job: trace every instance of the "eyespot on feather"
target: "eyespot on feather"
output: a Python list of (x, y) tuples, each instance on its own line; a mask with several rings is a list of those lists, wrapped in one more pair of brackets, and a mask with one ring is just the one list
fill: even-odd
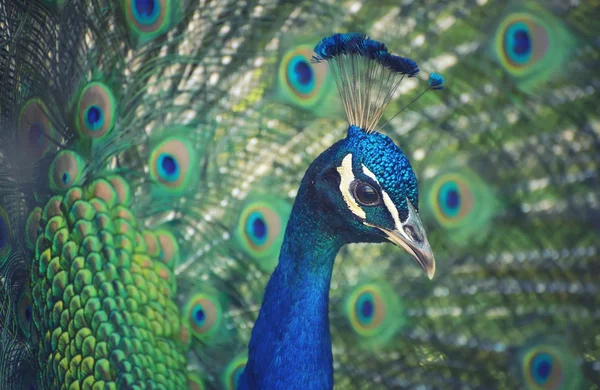
[(39, 158), (51, 151), (56, 149), (56, 146), (52, 140), (54, 136), (54, 130), (48, 116), (48, 112), (46, 107), (40, 99), (35, 98), (30, 100), (26, 103), (21, 111), (19, 119), (19, 142), (22, 148), (31, 156), (35, 158)]
[(347, 308), (351, 325), (354, 331), (361, 335), (370, 335), (376, 332), (385, 320), (387, 313), (387, 308), (380, 291), (376, 286), (370, 285), (364, 285), (352, 293), (347, 304)]
[(100, 82), (92, 82), (83, 88), (79, 98), (76, 110), (76, 128), (80, 136), (87, 139), (88, 138), (99, 139), (105, 137), (113, 129), (116, 119), (116, 100), (112, 92), (108, 86)]
[(549, 35), (546, 27), (541, 24), (529, 15), (525, 14), (514, 14), (504, 21), (501, 28), (501, 58), (504, 64), (511, 73), (519, 74), (528, 70), (527, 68), (530, 67), (545, 56), (549, 48)]
[(446, 169), (425, 184), (426, 201), (424, 209), (427, 216), (432, 217), (445, 231), (446, 236), (456, 244), (461, 246), (465, 246), (472, 242), (483, 240), (490, 232), (493, 219), (498, 213), (501, 207), (492, 187), (487, 183), (475, 172), (463, 167)]
[(63, 150), (56, 155), (49, 168), (49, 183), (50, 189), (61, 194), (73, 186), (80, 184), (83, 176), (83, 171), (86, 164), (85, 160), (79, 155), (73, 151)]
[(23, 287), (23, 288), (19, 297), (17, 305), (18, 318), (21, 329), (26, 336), (30, 337), (31, 333), (32, 319), (33, 312), (32, 311), (32, 298), (28, 288)]
[(287, 202), (276, 198), (256, 195), (251, 197), (242, 210), (240, 215), (235, 233), (235, 238), (242, 250), (254, 260), (258, 267), (267, 272), (271, 272), (277, 264), (280, 249), (285, 231), (285, 227), (291, 211), (291, 208)]
[(310, 62), (314, 52), (311, 45), (300, 45), (284, 54), (279, 66), (278, 78), (278, 82), (280, 93), (285, 101), (298, 107), (303, 108), (313, 108), (330, 90), (331, 84), (328, 77), (329, 69), (325, 64), (317, 64)]
[(389, 284), (382, 280), (378, 280), (359, 284), (347, 293), (343, 305), (346, 318), (351, 329), (359, 338), (359, 344), (363, 347), (370, 348), (385, 345), (395, 333), (406, 324), (406, 319), (403, 306), (399, 298)]
[(500, 18), (490, 43), (490, 51), (501, 66), (513, 79), (517, 87), (525, 92), (529, 92), (552, 76), (559, 75), (563, 66), (569, 59), (569, 55), (577, 45), (577, 41), (568, 30), (564, 22), (547, 11), (540, 5), (526, 2), (513, 7)]
[(223, 313), (221, 305), (218, 299), (207, 294), (199, 293), (191, 297), (186, 304), (184, 309), (185, 321), (189, 323), (192, 334), (196, 337), (202, 340), (208, 339), (212, 336), (217, 333), (221, 325), (223, 318)]
[(470, 213), (473, 209), (476, 201), (467, 179), (458, 175), (448, 174), (439, 178), (434, 186), (432, 194), (436, 198), (433, 201), (435, 205), (434, 209), (437, 219), (443, 226), (452, 227), (459, 225)]
[(196, 154), (189, 141), (182, 137), (173, 136), (165, 139), (152, 149), (149, 160), (150, 171), (152, 179), (156, 181), (162, 188), (171, 193), (180, 194), (190, 189), (196, 182), (199, 176), (197, 171), (198, 159)]
[(172, 19), (176, 12), (176, 8), (178, 3), (172, 0), (123, 0), (123, 7), (126, 20), (134, 39), (139, 43), (144, 43), (168, 31)]
[(533, 390), (564, 390), (580, 388), (582, 377), (581, 371), (573, 355), (563, 343), (558, 340), (550, 340), (532, 345), (524, 349), (521, 354), (521, 371), (528, 389)]
[(225, 389), (229, 390), (233, 390), (237, 389), (239, 385), (240, 379), (244, 371), (245, 367), (247, 363), (247, 356), (244, 354), (238, 356), (229, 362), (225, 368), (222, 375), (222, 384)]

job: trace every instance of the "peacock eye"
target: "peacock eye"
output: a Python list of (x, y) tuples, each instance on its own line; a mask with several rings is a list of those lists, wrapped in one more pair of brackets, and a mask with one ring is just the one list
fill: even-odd
[(371, 206), (379, 204), (380, 200), (379, 194), (375, 188), (370, 185), (366, 183), (361, 181), (357, 181), (353, 187), (354, 189), (354, 196), (359, 203), (366, 206)]

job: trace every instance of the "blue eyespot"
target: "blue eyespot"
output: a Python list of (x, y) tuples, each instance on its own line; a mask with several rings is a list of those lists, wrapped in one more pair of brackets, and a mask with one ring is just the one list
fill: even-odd
[(160, 11), (160, 4), (155, 0), (132, 0), (134, 4), (133, 5), (134, 16), (137, 21), (142, 24), (147, 25), (154, 23), (157, 19), (159, 15)]
[(18, 301), (18, 318), (21, 328), (25, 335), (29, 336), (31, 331), (32, 309), (32, 303), (31, 296), (28, 290), (23, 290), (20, 295)]
[(329, 71), (329, 67), (324, 64), (315, 64), (311, 63), (314, 53), (312, 45), (303, 44), (296, 46), (285, 53), (282, 58), (278, 68), (278, 82), (277, 95), (286, 103), (301, 109), (311, 110), (319, 116), (326, 115), (331, 115), (336, 109), (332, 110), (328, 104), (324, 104), (324, 99), (331, 96), (335, 89), (333, 87), (334, 81), (328, 77)]
[(68, 172), (64, 172), (62, 176), (62, 182), (66, 185), (68, 185), (70, 181), (70, 176)]
[(358, 297), (355, 306), (355, 311), (357, 315), (357, 319), (361, 325), (369, 325), (373, 320), (375, 311), (375, 307), (373, 295), (369, 292), (365, 292)]
[(529, 53), (531, 49), (531, 42), (529, 32), (525, 29), (519, 29), (514, 32), (513, 42), (514, 46), (513, 48), (515, 53), (519, 55), (523, 55)]
[(305, 61), (297, 61), (294, 68), (294, 73), (296, 74), (296, 78), (299, 83), (303, 85), (307, 85), (312, 81), (313, 75), (312, 69), (310, 65)]
[(358, 338), (359, 346), (367, 348), (385, 346), (396, 331), (406, 324), (406, 319), (403, 306), (395, 292), (383, 279), (379, 279), (357, 285), (348, 291), (344, 300), (344, 313), (350, 328)]
[(256, 237), (261, 238), (265, 238), (267, 233), (267, 227), (264, 220), (262, 218), (258, 218), (254, 220), (252, 227), (252, 229)]
[(372, 301), (368, 300), (365, 300), (362, 304), (361, 310), (361, 314), (365, 317), (369, 318), (372, 317), (374, 310), (373, 304)]
[(438, 201), (441, 207), (441, 211), (446, 217), (451, 218), (455, 217), (459, 214), (460, 210), (461, 202), (461, 196), (459, 186), (453, 181), (448, 181), (442, 185), (438, 193)]
[(49, 184), (52, 191), (59, 192), (64, 192), (72, 186), (78, 184), (83, 177), (83, 172), (87, 162), (75, 152), (68, 150), (63, 150), (56, 155), (50, 166), (48, 174), (49, 176)]
[(193, 310), (194, 314), (194, 318), (197, 326), (202, 327), (204, 324), (206, 316), (203, 308), (202, 305), (196, 305)]
[(246, 233), (250, 240), (257, 246), (261, 246), (265, 244), (268, 238), (268, 227), (266, 222), (262, 213), (258, 211), (254, 211), (247, 217), (246, 224)]
[(249, 200), (240, 211), (239, 218), (235, 230), (234, 236), (239, 249), (249, 256), (260, 269), (266, 272), (272, 272), (277, 264), (279, 253), (283, 239), (285, 227), (291, 208), (287, 202), (281, 199), (257, 194), (254, 194), (249, 196)]
[(27, 102), (21, 112), (19, 119), (19, 141), (24, 148), (35, 158), (39, 158), (56, 146), (55, 144), (49, 141), (53, 138), (53, 129), (47, 114), (47, 109), (41, 100), (33, 98)]
[(532, 54), (532, 42), (529, 27), (525, 22), (516, 22), (506, 29), (504, 40), (504, 51), (510, 61), (516, 65), (524, 65), (530, 61)]
[(184, 307), (185, 321), (189, 324), (192, 335), (206, 342), (211, 342), (213, 336), (220, 332), (223, 313), (222, 308), (218, 299), (209, 295), (199, 293), (191, 297)]
[(535, 355), (532, 360), (531, 365), (531, 376), (537, 384), (541, 385), (545, 385), (552, 376), (553, 363), (553, 359), (551, 355), (547, 353), (542, 352)]
[(171, 135), (159, 141), (155, 144), (153, 139), (151, 146), (151, 152), (148, 163), (151, 177), (158, 184), (154, 188), (158, 191), (166, 190), (173, 195), (182, 195), (193, 189), (200, 176), (195, 168), (199, 165), (199, 161), (200, 157), (198, 147), (193, 145), (193, 141), (188, 138), (183, 136), (187, 129), (183, 128), (171, 128), (170, 131)]
[(459, 207), (460, 203), (460, 196), (459, 192), (454, 189), (447, 191), (446, 200), (446, 205), (450, 208), (455, 208)]
[(527, 346), (520, 359), (524, 379), (527, 385), (527, 389), (544, 389), (563, 390), (578, 389), (582, 388), (584, 378), (582, 370), (576, 358), (571, 352), (568, 346), (561, 340), (556, 337), (551, 337), (540, 340), (535, 344)]
[(85, 115), (85, 123), (87, 127), (90, 131), (96, 131), (102, 128), (104, 124), (104, 119), (103, 114), (101, 108), (96, 105), (92, 105), (87, 108)]
[(288, 61), (287, 72), (287, 78), (291, 88), (301, 95), (307, 95), (312, 93), (315, 88), (315, 78), (314, 71), (311, 64), (308, 61), (303, 55), (296, 55)]
[(164, 180), (169, 182), (173, 182), (178, 180), (180, 170), (177, 161), (173, 155), (166, 153), (161, 153), (158, 159), (158, 172), (160, 177)]
[(89, 83), (81, 90), (75, 113), (75, 124), (80, 136), (85, 139), (99, 139), (107, 136), (114, 126), (117, 116), (116, 109), (117, 105), (115, 97), (110, 88), (102, 82), (95, 81)]

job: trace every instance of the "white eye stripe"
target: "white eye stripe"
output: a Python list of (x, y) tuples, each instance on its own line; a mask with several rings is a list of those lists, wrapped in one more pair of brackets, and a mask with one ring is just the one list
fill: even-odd
[(367, 176), (371, 178), (373, 180), (379, 185), (379, 183), (376, 176), (363, 164), (362, 165), (363, 173)]
[(402, 226), (401, 222), (399, 218), (399, 214), (397, 209), (393, 202), (387, 193), (383, 189), (382, 191), (384, 202), (384, 203), (386, 207), (390, 213), (393, 219), (395, 224), (396, 230), (401, 230), (401, 226)]
[(381, 190), (382, 195), (384, 202), (384, 204), (389, 212), (393, 219), (395, 224), (395, 228), (400, 231), (402, 225), (400, 220), (398, 211), (396, 207), (387, 192), (383, 189), (378, 181), (376, 176), (363, 164), (362, 165), (363, 173), (369, 177), (377, 183)]
[(366, 214), (364, 210), (360, 207), (352, 195), (350, 190), (350, 186), (355, 178), (352, 169), (352, 154), (348, 154), (342, 161), (342, 165), (337, 168), (337, 170), (340, 174), (340, 191), (350, 211), (362, 219), (366, 219)]

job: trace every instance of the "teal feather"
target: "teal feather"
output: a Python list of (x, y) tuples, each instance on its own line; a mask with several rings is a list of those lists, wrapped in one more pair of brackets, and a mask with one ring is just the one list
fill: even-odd
[[(322, 152), (344, 136), (347, 128), (335, 92), (306, 106), (285, 93), (278, 72), (287, 53), (303, 43), (314, 45), (319, 31), (362, 31), (385, 43), (391, 52), (405, 53), (426, 69), (445, 76), (444, 91), (427, 93), (398, 116), (391, 118), (426, 87), (428, 73), (413, 82), (405, 79), (384, 114), (382, 131), (404, 149), (419, 180), (420, 212), (439, 265), (434, 280), (428, 281), (402, 250), (390, 246), (354, 244), (342, 249), (336, 259), (329, 298), (336, 389), (418, 388), (588, 389), (600, 382), (600, 345), (597, 339), (599, 270), (598, 127), (598, 32), (594, 2), (437, 1), (424, 3), (324, 2), (165, 2), (169, 12), (154, 29), (141, 29), (131, 21), (127, 1), (8, 1), (0, 11), (0, 276), (0, 389), (53, 387), (41, 364), (38, 327), (27, 323), (28, 298), (36, 300), (31, 266), (39, 263), (56, 226), (68, 227), (72, 203), (94, 191), (88, 188), (77, 198), (75, 184), (107, 190), (88, 202), (87, 212), (104, 211), (97, 221), (79, 220), (70, 233), (73, 240), (105, 223), (112, 237), (98, 235), (124, 254), (129, 244), (151, 260), (158, 279), (147, 278), (172, 296), (181, 331), (179, 337), (189, 371), (184, 376), (191, 388), (230, 388), (245, 361), (250, 337), (281, 243), (279, 234), (265, 256), (249, 249), (241, 233), (248, 227), (244, 211), (258, 199), (267, 202), (286, 225), (305, 169)], [(385, 330), (370, 334), (357, 332), (348, 313), (355, 292), (364, 285), (382, 288), (393, 317), (384, 317)], [(171, 138), (181, 138), (194, 165), (181, 186), (171, 187), (172, 180), (152, 171), (152, 153)], [(222, 316), (208, 336), (195, 336), (185, 324), (189, 300), (197, 294), (214, 296)], [(529, 58), (525, 72), (511, 68), (496, 44), (506, 35), (524, 37), (519, 28), (530, 35), (533, 50), (546, 34), (550, 49)], [(461, 213), (438, 202), (455, 189), (472, 191), (474, 216), (452, 224), (446, 217)], [(102, 83), (112, 95), (81, 108), (81, 97), (92, 83)], [(104, 137), (91, 136), (102, 124), (110, 123)], [(49, 243), (69, 257), (58, 236)], [(78, 156), (53, 173), (64, 155)], [(451, 173), (465, 183), (443, 181)], [(521, 14), (528, 15), (526, 21), (510, 22)]]

